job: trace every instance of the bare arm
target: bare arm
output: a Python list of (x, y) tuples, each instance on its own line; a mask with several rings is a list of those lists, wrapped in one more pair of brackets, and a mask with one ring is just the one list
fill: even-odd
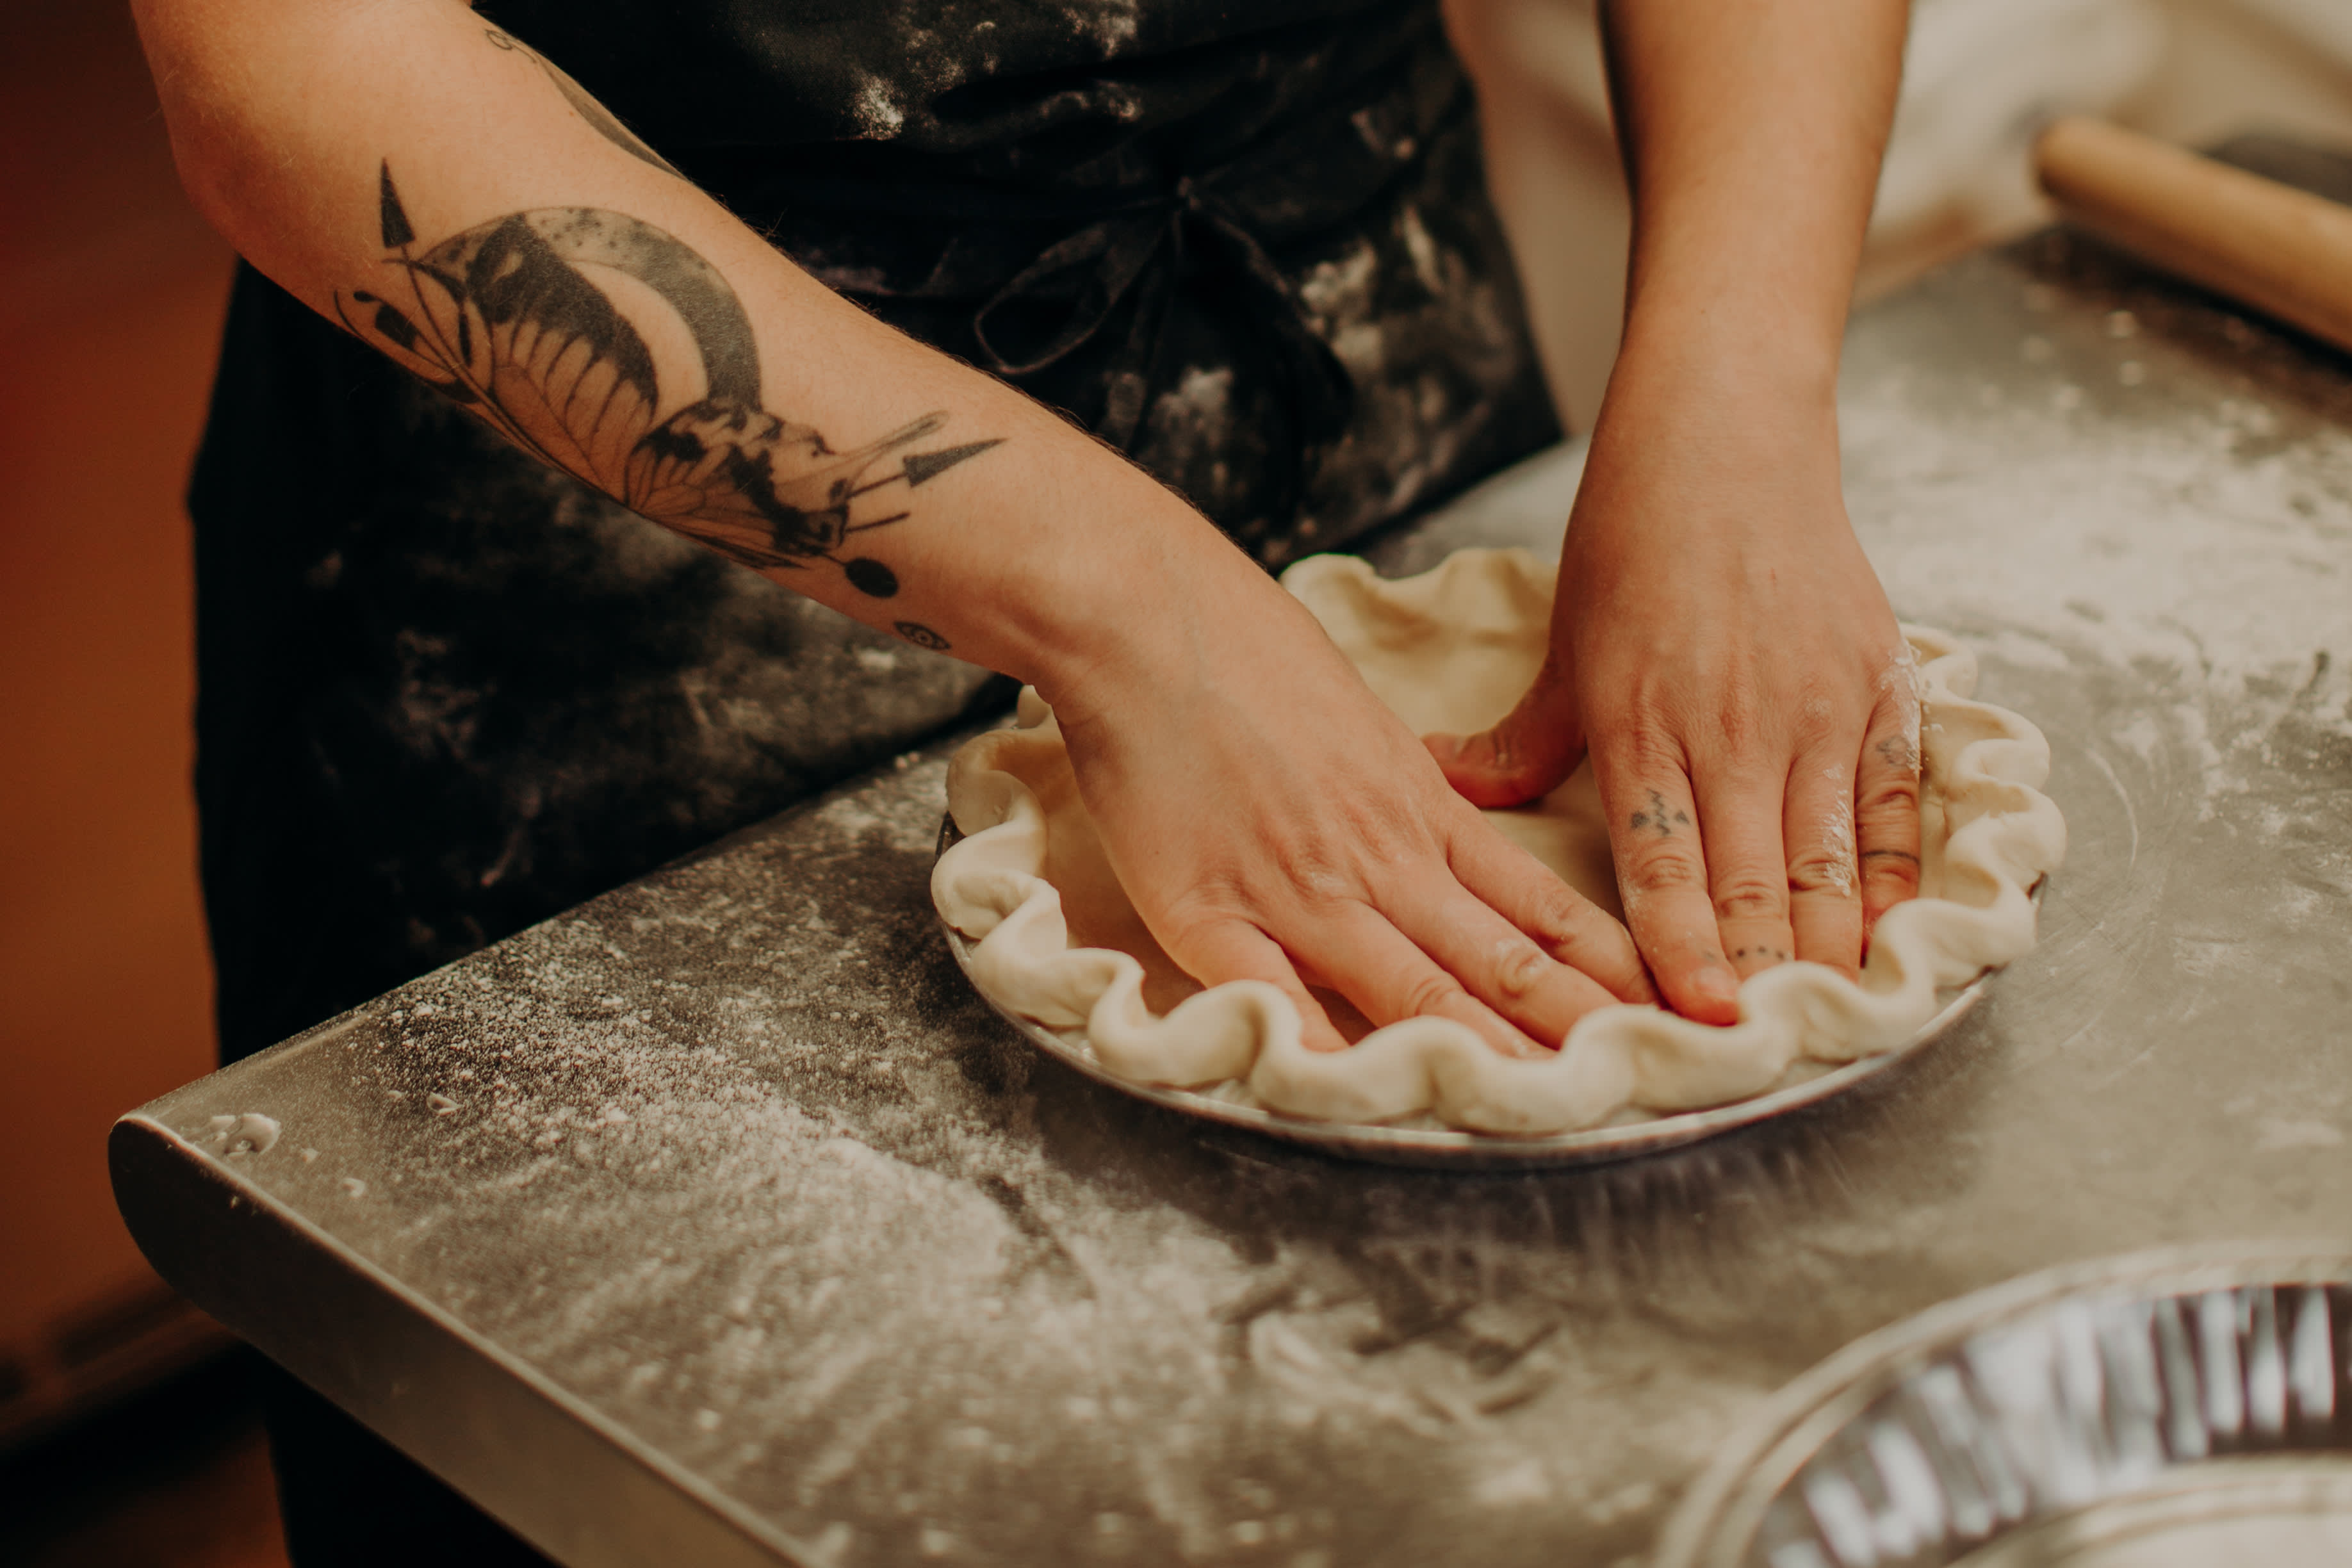
[(1629, 366), (1646, 375), (1743, 375), (1804, 396), (1814, 414), (1830, 409), (1845, 319), (1900, 77), (1906, 0), (1722, 0), (1704, 5), (1612, 3), (1603, 7), (1612, 100), (1636, 207), (1628, 295)]
[(1312, 1044), (1339, 1045), (1300, 972), (1340, 991), (1377, 1022), (1431, 1013), (1461, 1018), (1505, 1050), (1551, 1041), (1608, 996), (1648, 994), (1628, 936), (1477, 819), (1298, 607), (1192, 509), (1121, 458), (1021, 395), (883, 326), (814, 281), (674, 173), (551, 68), (451, 0), (145, 0), (139, 16), (186, 183), (215, 224), (265, 273), (534, 454), (740, 563), (876, 626), (1034, 682), (1056, 708), (1085, 795), (1129, 894), (1168, 952), (1203, 982), (1255, 977), (1282, 986), (1301, 1007)]
[[(1604, 4), (1612, 98), (1635, 206), (1624, 339), (1604, 400), (1562, 563), (1551, 662), (1515, 714), (1486, 735), (1432, 740), (1456, 786), (1483, 804), (1507, 804), (1549, 789), (1589, 747), (1610, 816), (1630, 924), (1668, 1000), (1691, 1016), (1728, 1022), (1737, 979), (1793, 956), (1854, 970), (1871, 920), (1917, 889), (1916, 710), (1893, 614), (1851, 531), (1841, 496), (1834, 391), (1841, 339), (1897, 84), (1906, 6), (1898, 0), (1695, 0), (1691, 4)], [(1454, 25), (1474, 61), (1500, 0), (1458, 0)]]

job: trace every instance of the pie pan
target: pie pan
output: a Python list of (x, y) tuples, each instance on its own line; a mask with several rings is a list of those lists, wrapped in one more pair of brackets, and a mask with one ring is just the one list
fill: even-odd
[(2335, 1245), (2261, 1244), (2166, 1250), (2063, 1267), (1952, 1300), (1860, 1340), (1786, 1387), (1734, 1434), (1667, 1521), (1654, 1568), (2172, 1568), (2176, 1564), (2259, 1562), (2274, 1568), (2352, 1561), (2352, 1388), (2347, 1388), (2346, 1334), (2352, 1322), (2352, 1257)]
[[(1948, 994), (1932, 1017), (1897, 1047), (1853, 1060), (1748, 1099), (1700, 1110), (1651, 1117), (1546, 1136), (1517, 1137), (1413, 1123), (1368, 1124), (1321, 1121), (1275, 1112), (1255, 1102), (1237, 1083), (1192, 1090), (1138, 1082), (1109, 1072), (1087, 1042), (1083, 1028), (1058, 1030), (1016, 1014), (987, 997), (992, 1009), (1044, 1052), (1099, 1083), (1158, 1106), (1345, 1157), (1390, 1164), (1472, 1170), (1519, 1169), (1578, 1165), (1625, 1159), (1679, 1146), (1774, 1118), (1828, 1099), (1911, 1058), (1960, 1024), (1980, 999), (1991, 976), (1989, 972)], [(968, 978), (971, 978), (973, 942), (942, 920), (948, 948)], [(951, 816), (944, 820), (939, 845), (940, 855), (962, 837)], [(2037, 883), (2032, 896), (2038, 906), (2042, 888)]]

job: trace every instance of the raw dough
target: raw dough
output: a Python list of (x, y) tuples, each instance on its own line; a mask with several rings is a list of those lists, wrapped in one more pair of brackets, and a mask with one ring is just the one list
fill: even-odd
[[(1300, 1118), (1379, 1124), (1428, 1111), (1458, 1129), (1537, 1136), (1595, 1126), (1631, 1111), (1662, 1114), (1718, 1105), (1766, 1091), (1803, 1063), (1837, 1064), (1899, 1046), (1938, 1010), (1938, 994), (2028, 951), (2036, 933), (2030, 888), (2061, 862), (2066, 829), (2053, 804), (2036, 788), (2047, 778), (2048, 747), (2037, 729), (2012, 712), (1968, 700), (1977, 675), (1972, 656), (1942, 633), (1905, 629), (1920, 663), (1924, 753), (1922, 896), (1880, 920), (1859, 986), (1822, 965), (1793, 962), (1752, 975), (1739, 989), (1740, 1023), (1706, 1026), (1650, 1006), (1613, 1005), (1582, 1018), (1554, 1057), (1507, 1059), (1454, 1021), (1416, 1017), (1374, 1031), (1342, 1003), (1332, 1016), (1356, 1043), (1341, 1053), (1307, 1050), (1295, 1007), (1271, 984), (1239, 981), (1204, 991), (1161, 952), (1120, 889), (1081, 800), (1050, 710), (1024, 691), (1021, 728), (982, 735), (957, 752), (949, 775), (949, 807), (964, 837), (937, 862), (931, 888), (941, 919), (975, 942), (971, 976), (999, 1006), (1054, 1028), (1078, 1029), (1110, 1072), (1144, 1083), (1192, 1089), (1239, 1079), (1260, 1104)], [(1460, 552), (1424, 575), (1390, 583), (1354, 557), (1313, 557), (1290, 568), (1282, 583), (1312, 610), (1377, 693), (1416, 731), (1476, 731), (1502, 717), (1530, 680), (1545, 651), (1553, 569), (1516, 550)], [(1618, 913), (1604, 825), (1588, 769), (1537, 805), (1486, 815), (1590, 898)]]

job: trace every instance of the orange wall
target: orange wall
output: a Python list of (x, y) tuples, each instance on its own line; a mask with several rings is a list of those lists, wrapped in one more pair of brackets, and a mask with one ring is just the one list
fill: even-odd
[(66, 1310), (136, 1284), (145, 1270), (115, 1215), (104, 1173), (104, 1138), (112, 1117), (210, 1068), (209, 975), (197, 904), (192, 796), (191, 544), (180, 500), (209, 382), (230, 257), (182, 199), (124, 7), (94, 0), (16, 0), (0, 10), (0, 1079), (11, 1114), (0, 1148), (0, 1347)]

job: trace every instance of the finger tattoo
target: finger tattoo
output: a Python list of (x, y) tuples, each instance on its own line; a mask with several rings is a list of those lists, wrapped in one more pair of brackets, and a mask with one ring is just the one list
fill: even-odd
[(1647, 810), (1632, 813), (1628, 824), (1633, 831), (1654, 830), (1660, 838), (1672, 837), (1677, 826), (1689, 826), (1692, 821), (1686, 813), (1678, 808), (1669, 809), (1660, 792), (1653, 788), (1649, 793), (1651, 805)]

